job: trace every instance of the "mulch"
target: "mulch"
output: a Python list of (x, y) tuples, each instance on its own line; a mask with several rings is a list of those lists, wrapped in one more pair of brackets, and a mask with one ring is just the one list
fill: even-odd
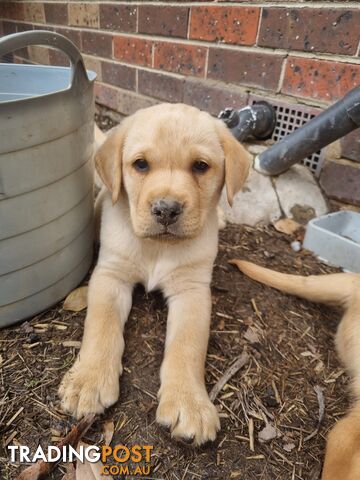
[[(211, 334), (206, 367), (206, 382), (209, 391), (237, 359), (246, 351), (250, 360), (224, 386), (214, 401), (221, 415), (221, 430), (215, 442), (197, 450), (173, 441), (167, 431), (155, 423), (156, 395), (159, 385), (159, 370), (163, 353), (167, 307), (159, 293), (146, 294), (141, 287), (136, 289), (132, 311), (126, 329), (125, 370), (121, 380), (121, 397), (117, 404), (100, 417), (86, 434), (87, 443), (101, 443), (103, 422), (111, 419), (116, 426), (112, 444), (145, 444), (154, 446), (152, 458), (152, 478), (187, 480), (213, 479), (314, 480), (320, 476), (327, 432), (345, 412), (349, 401), (347, 390), (348, 379), (336, 356), (333, 340), (340, 312), (291, 297), (261, 285), (245, 277), (226, 261), (232, 258), (243, 258), (278, 270), (306, 275), (331, 272), (335, 270), (322, 264), (305, 251), (294, 252), (290, 245), (292, 238), (278, 232), (272, 227), (228, 226), (220, 234), (219, 253), (215, 263), (212, 287), (213, 304)], [(14, 479), (23, 467), (10, 464), (6, 444), (28, 445), (33, 452), (39, 443), (45, 447), (58, 441), (70, 430), (73, 420), (60, 411), (57, 389), (62, 376), (74, 361), (82, 335), (85, 311), (77, 313), (64, 311), (61, 303), (22, 324), (0, 331), (0, 476), (2, 480)], [(63, 479), (64, 470), (61, 465), (48, 477), (55, 480)], [(319, 426), (319, 391), (325, 405), (325, 412)], [(262, 442), (260, 438), (268, 431), (276, 433), (276, 437)]]

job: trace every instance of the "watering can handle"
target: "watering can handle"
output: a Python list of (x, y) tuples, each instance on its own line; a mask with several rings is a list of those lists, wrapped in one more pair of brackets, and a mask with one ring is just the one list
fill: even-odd
[(81, 54), (77, 47), (68, 39), (62, 35), (57, 33), (44, 30), (37, 30), (35, 31), (29, 31), (8, 35), (0, 39), (0, 56), (7, 54), (19, 49), (34, 45), (45, 46), (55, 48), (66, 54), (70, 58), (71, 76), (70, 88), (73, 88), (79, 80), (88, 83), (89, 81)]

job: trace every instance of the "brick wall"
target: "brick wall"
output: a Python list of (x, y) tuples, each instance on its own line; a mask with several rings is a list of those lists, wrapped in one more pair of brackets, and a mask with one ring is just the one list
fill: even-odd
[[(96, 100), (101, 104), (124, 115), (130, 114), (139, 108), (163, 101), (191, 103), (216, 115), (224, 106), (241, 106), (246, 104), (251, 94), (270, 99), (276, 97), (291, 103), (298, 102), (322, 108), (339, 98), (352, 88), (360, 84), (360, 1), (273, 1), (184, 1), (178, 0), (160, 1), (49, 1), (0, 1), (0, 33), (5, 34), (36, 28), (47, 28), (68, 36), (82, 50), (87, 67), (97, 71)], [(57, 64), (64, 63), (64, 57), (56, 51), (33, 47), (19, 53), (15, 60)], [(343, 141), (342, 157), (360, 163), (360, 136), (357, 132)], [(358, 174), (357, 164), (350, 162), (346, 167), (357, 169), (349, 176)], [(353, 203), (360, 203), (360, 191), (357, 198)]]

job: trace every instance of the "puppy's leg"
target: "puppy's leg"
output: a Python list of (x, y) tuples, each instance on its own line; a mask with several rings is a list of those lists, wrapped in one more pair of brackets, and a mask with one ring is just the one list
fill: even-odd
[(360, 350), (360, 300), (359, 291), (354, 283), (354, 289), (352, 297), (349, 300), (349, 306), (338, 328), (336, 339), (336, 344), (337, 350), (348, 371), (352, 376), (352, 391), (355, 401), (353, 406), (348, 414), (336, 424), (330, 432), (328, 438), (322, 480), (351, 480), (360, 479), (360, 358), (359, 354)]
[(159, 404), (157, 412), (157, 421), (161, 424), (170, 427), (172, 436), (193, 441), (195, 445), (199, 445), (209, 440), (214, 440), (220, 425), (216, 409), (209, 399), (205, 386), (204, 375), (204, 369), (210, 325), (211, 302), (209, 286), (201, 286), (194, 288), (189, 288), (168, 297), (169, 309), (164, 361), (161, 368), (161, 386), (159, 392)]
[(360, 478), (360, 401), (351, 410), (349, 414), (338, 422), (329, 433), (326, 450), (325, 461), (323, 469), (322, 480), (354, 480)]
[(119, 377), (122, 372), (122, 365), (121, 361), (124, 348), (123, 329), (131, 307), (132, 295), (132, 286), (123, 282), (112, 272), (97, 266), (90, 280), (88, 298), (88, 308), (82, 345), (78, 357), (70, 371), (64, 377), (59, 390), (59, 394), (62, 399), (62, 408), (79, 418), (88, 413), (102, 413), (104, 409), (117, 401), (119, 394)]

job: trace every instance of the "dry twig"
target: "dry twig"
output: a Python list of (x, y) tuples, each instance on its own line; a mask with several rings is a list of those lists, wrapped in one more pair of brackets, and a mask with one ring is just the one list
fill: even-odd
[[(94, 422), (96, 418), (96, 414), (90, 414), (85, 417), (77, 424), (73, 426), (71, 430), (58, 445), (59, 448), (70, 445), (75, 446), (79, 441), (82, 437), (88, 430)], [(41, 460), (27, 468), (18, 476), (16, 480), (38, 480), (45, 479), (49, 473), (51, 473), (58, 463), (58, 461), (54, 462), (45, 462)]]
[(212, 402), (215, 400), (219, 393), (228, 381), (247, 363), (249, 359), (249, 355), (245, 352), (243, 352), (231, 366), (227, 369), (223, 375), (217, 382), (212, 389), (209, 396)]

